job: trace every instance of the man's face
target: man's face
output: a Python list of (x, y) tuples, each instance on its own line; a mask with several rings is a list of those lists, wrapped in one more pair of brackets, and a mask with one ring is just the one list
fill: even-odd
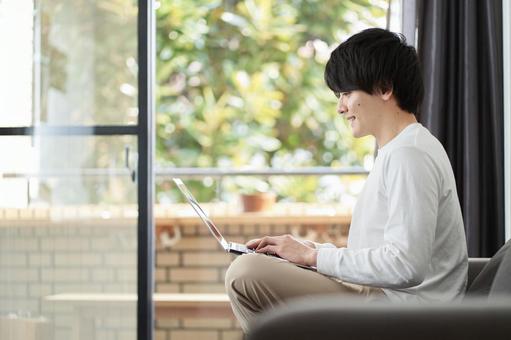
[(374, 135), (375, 128), (378, 124), (379, 118), (379, 112), (381, 111), (382, 99), (377, 95), (372, 95), (360, 90), (356, 90), (348, 92), (342, 92), (338, 95), (339, 99), (337, 107), (337, 112), (343, 115), (350, 125), (353, 133), (354, 137), (363, 137), (369, 135)]

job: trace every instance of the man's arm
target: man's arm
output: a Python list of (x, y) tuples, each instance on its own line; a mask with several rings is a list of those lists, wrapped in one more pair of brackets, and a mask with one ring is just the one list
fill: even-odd
[(336, 249), (323, 248), (318, 250), (317, 266), (318, 272), (328, 275), (338, 277), (349, 282), (388, 288), (404, 288), (418, 285), (422, 282), (429, 268), (435, 234), (438, 205), (438, 175), (433, 162), (426, 153), (414, 148), (403, 148), (394, 151), (386, 161), (384, 179), (384, 189), (387, 194), (388, 206), (382, 208), (388, 210), (388, 218), (384, 231), (384, 244), (378, 247), (359, 249), (342, 248)]

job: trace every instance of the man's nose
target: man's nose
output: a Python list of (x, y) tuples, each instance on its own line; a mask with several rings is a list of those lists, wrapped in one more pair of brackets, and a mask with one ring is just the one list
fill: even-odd
[(337, 108), (337, 112), (340, 114), (343, 114), (347, 112), (348, 111), (346, 105), (343, 104), (343, 102), (342, 97), (338, 102)]

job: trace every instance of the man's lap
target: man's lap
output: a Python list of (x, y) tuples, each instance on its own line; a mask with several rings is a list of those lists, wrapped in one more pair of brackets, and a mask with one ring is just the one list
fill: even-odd
[(228, 290), (233, 288), (237, 285), (243, 285), (244, 288), (251, 287), (253, 289), (248, 289), (249, 293), (257, 294), (264, 293), (271, 294), (273, 298), (279, 300), (275, 302), (282, 302), (292, 298), (323, 294), (345, 294), (351, 296), (358, 296), (368, 298), (376, 298), (385, 296), (380, 288), (375, 288), (343, 282), (337, 279), (331, 278), (316, 272), (299, 267), (287, 262), (268, 256), (260, 254), (246, 254), (235, 259), (229, 268), (226, 274), (226, 286)]

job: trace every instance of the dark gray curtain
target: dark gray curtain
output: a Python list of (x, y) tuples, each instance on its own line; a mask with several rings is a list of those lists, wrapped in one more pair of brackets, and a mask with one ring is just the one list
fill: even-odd
[(502, 23), (502, 0), (418, 0), (418, 52), (423, 66), (425, 85), (425, 97), (418, 118), (443, 144), (452, 163), (465, 224), (469, 256), (492, 256), (504, 242), (504, 173), (503, 128)]

